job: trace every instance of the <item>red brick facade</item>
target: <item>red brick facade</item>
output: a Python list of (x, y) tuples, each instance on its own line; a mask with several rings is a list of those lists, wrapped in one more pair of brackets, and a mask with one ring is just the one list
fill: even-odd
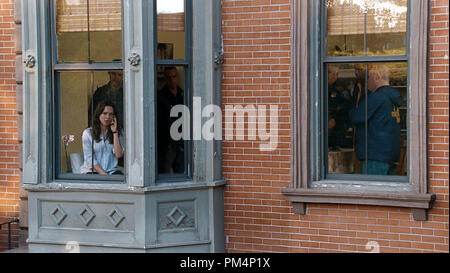
[[(19, 194), (20, 178), (19, 161), (17, 116), (16, 105), (16, 89), (15, 66), (16, 53), (15, 52), (15, 37), (14, 33), (15, 29), (14, 16), (14, 0), (1, 0), (0, 3), (0, 224), (19, 216)], [(7, 226), (4, 226), (0, 232), (0, 250), (8, 247), (8, 235)], [(17, 224), (12, 224), (13, 246), (17, 244), (18, 239), (17, 232), (18, 228)]]
[[(223, 0), (222, 16), (225, 59), (223, 68), (222, 95), (224, 105), (245, 104), (279, 105), (279, 129), (280, 143), (274, 152), (261, 152), (257, 141), (223, 141), (223, 173), (228, 182), (225, 193), (225, 221), (226, 251), (231, 252), (369, 252), (372, 240), (378, 244), (381, 252), (449, 252), (449, 210), (449, 23), (449, 5), (447, 1), (431, 0), (430, 16), (429, 103), (428, 131), (429, 141), (429, 191), (437, 194), (437, 201), (429, 214), (429, 221), (422, 222), (412, 221), (411, 210), (402, 208), (350, 205), (308, 205), (307, 215), (301, 216), (293, 214), (292, 206), (279, 191), (291, 183), (290, 169), (292, 140), (290, 111), (291, 93), (291, 0)], [(20, 161), (16, 101), (14, 0), (0, 0), (0, 223), (19, 216)], [(1, 230), (0, 235), (0, 249), (7, 247), (7, 231)], [(13, 235), (17, 234), (18, 226), (13, 224)], [(14, 236), (13, 241), (17, 244), (18, 236)]]

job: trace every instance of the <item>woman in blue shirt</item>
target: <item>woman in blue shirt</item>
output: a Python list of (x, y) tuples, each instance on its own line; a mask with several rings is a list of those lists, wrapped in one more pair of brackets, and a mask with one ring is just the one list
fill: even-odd
[(99, 103), (94, 113), (94, 116), (91, 127), (86, 129), (83, 133), (82, 139), (82, 143), (84, 155), (84, 163), (80, 169), (83, 174), (91, 173), (97, 173), (103, 175), (123, 174), (118, 166), (118, 160), (124, 156), (124, 141), (121, 132), (121, 127), (115, 114), (116, 110), (114, 103), (108, 101), (104, 101)]

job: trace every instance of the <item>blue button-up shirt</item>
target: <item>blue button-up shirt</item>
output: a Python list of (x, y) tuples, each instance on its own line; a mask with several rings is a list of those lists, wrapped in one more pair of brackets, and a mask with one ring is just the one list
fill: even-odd
[[(111, 174), (116, 171), (121, 171), (117, 166), (118, 164), (118, 160), (114, 154), (114, 145), (110, 143), (108, 139), (105, 140), (103, 134), (100, 134), (100, 142), (94, 142), (94, 157), (93, 162), (94, 166), (98, 164), (102, 167), (103, 170), (109, 174)], [(92, 143), (93, 139), (92, 134), (92, 129), (88, 127), (83, 133), (82, 138), (82, 142), (84, 157), (84, 163), (80, 169), (81, 173), (84, 174), (95, 171), (92, 168)], [(124, 154), (125, 153), (124, 140), (122, 136), (118, 137)]]

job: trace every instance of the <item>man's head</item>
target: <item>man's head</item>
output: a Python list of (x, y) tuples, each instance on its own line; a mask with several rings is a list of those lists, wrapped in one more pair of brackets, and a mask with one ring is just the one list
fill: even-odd
[(338, 68), (336, 66), (332, 65), (328, 65), (328, 85), (332, 85), (333, 84), (337, 81), (338, 77)]
[(375, 65), (370, 68), (369, 67), (368, 84), (368, 89), (373, 92), (377, 90), (380, 87), (384, 86), (389, 85), (389, 79), (390, 75), (389, 68), (383, 65)]
[(176, 68), (177, 67), (167, 67), (164, 72), (165, 76), (166, 83), (170, 90), (171, 89), (175, 89), (177, 88), (179, 79), (178, 78), (178, 72)]
[(112, 88), (117, 91), (118, 90), (123, 87), (123, 72), (124, 71), (120, 70), (109, 71), (110, 83)]

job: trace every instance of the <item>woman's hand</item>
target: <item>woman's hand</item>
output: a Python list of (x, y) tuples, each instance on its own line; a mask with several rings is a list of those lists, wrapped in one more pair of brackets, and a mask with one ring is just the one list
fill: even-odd
[(105, 172), (101, 166), (97, 164), (97, 165), (94, 166), (94, 169), (98, 174), (103, 175), (107, 175), (109, 174)]
[(116, 132), (117, 130), (117, 119), (114, 115), (114, 117), (111, 123), (110, 128), (112, 132)]

